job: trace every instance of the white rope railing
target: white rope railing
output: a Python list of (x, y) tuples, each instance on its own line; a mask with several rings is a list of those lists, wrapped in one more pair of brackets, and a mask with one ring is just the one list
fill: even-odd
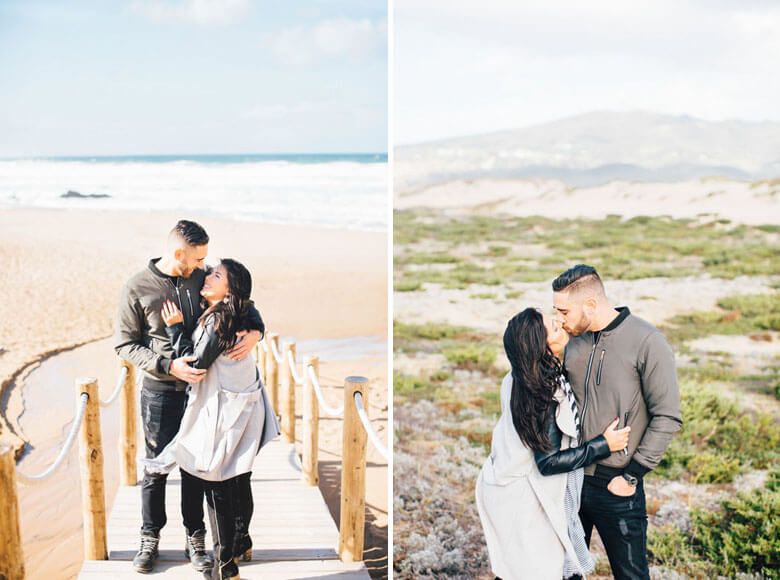
[(363, 398), (361, 392), (354, 392), (354, 399), (361, 422), (367, 434), (369, 439), (380, 454), (385, 460), (389, 461), (389, 456), (387, 448), (383, 444), (374, 430), (371, 424), (363, 404)]
[(344, 410), (343, 403), (339, 408), (330, 407), (325, 400), (323, 394), (321, 386), (314, 368), (312, 365), (307, 365), (307, 370), (320, 406), (324, 410), (327, 415), (334, 416), (342, 416)]
[(271, 344), (270, 349), (278, 365), (281, 365), (283, 361), (283, 357), (281, 353), (279, 352), (278, 347), (278, 346), (275, 341), (273, 341), (269, 344)]
[(116, 387), (112, 394), (111, 394), (107, 400), (100, 400), (99, 402), (101, 407), (107, 407), (111, 405), (116, 399), (121, 391), (127, 376), (128, 370), (124, 365), (120, 371)]
[(87, 393), (82, 393), (80, 397), (79, 404), (75, 418), (61, 451), (59, 455), (52, 465), (42, 473), (32, 476), (28, 476), (17, 470), (17, 476), (20, 482), (26, 485), (33, 485), (41, 482), (50, 476), (61, 466), (68, 454), (76, 438), (84, 417), (89, 397)]
[(294, 380), (297, 385), (302, 385), (304, 381), (302, 376), (298, 374), (297, 369), (297, 364), (291, 350), (287, 351), (289, 367)]

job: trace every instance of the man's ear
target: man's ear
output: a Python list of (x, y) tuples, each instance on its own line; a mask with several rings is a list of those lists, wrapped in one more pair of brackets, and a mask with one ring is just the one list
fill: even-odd
[(583, 308), (591, 312), (595, 311), (598, 302), (595, 296), (591, 295), (584, 300), (583, 304)]
[(180, 248), (176, 248), (174, 252), (174, 256), (175, 260), (179, 262), (183, 262), (185, 258), (185, 253), (184, 249)]

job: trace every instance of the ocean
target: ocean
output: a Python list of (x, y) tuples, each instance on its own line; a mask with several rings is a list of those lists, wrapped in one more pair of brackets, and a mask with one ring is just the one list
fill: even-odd
[(260, 154), (256, 155), (189, 155), (78, 157), (19, 159), (0, 159), (0, 207), (78, 208), (112, 210), (171, 211), (188, 211), (247, 221), (282, 224), (296, 224), (368, 231), (387, 231), (388, 189), (388, 167), (386, 154)]

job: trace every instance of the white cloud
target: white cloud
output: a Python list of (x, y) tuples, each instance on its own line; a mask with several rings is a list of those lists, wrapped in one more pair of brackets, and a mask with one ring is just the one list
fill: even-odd
[(235, 21), (246, 13), (250, 5), (249, 0), (135, 0), (130, 4), (133, 11), (155, 22), (189, 22), (201, 25), (215, 25), (231, 23)]
[(387, 32), (386, 20), (376, 21), (361, 19), (336, 18), (322, 21), (313, 26), (297, 26), (285, 28), (268, 36), (266, 42), (280, 62), (292, 65), (308, 65), (330, 60), (344, 60), (352, 62), (365, 62), (386, 54)]
[(564, 0), (546, 3), (517, 0), (495, 0), (477, 5), (471, 0), (396, 0), (395, 11), (395, 141), (405, 143), (532, 125), (592, 110), (649, 110), (662, 113), (687, 114), (714, 120), (737, 118), (749, 120), (778, 119), (777, 101), (780, 97), (780, 78), (776, 74), (780, 52), (780, 4), (766, 0), (638, 0), (632, 3), (616, 0)]

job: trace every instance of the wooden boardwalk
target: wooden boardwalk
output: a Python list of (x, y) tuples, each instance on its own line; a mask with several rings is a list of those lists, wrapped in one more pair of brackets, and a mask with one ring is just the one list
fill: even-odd
[[(337, 556), (338, 531), (318, 487), (304, 484), (301, 477), (301, 465), (294, 446), (277, 440), (267, 445), (257, 457), (252, 477), (252, 486), (255, 507), (250, 529), (254, 544), (252, 561), (239, 563), (241, 578), (271, 580), (318, 578), (353, 580), (368, 580), (369, 576), (364, 563), (342, 563)], [(117, 493), (107, 527), (109, 561), (85, 560), (78, 579), (88, 580), (106, 579), (117, 580), (143, 578), (132, 568), (132, 559), (138, 549), (141, 512), (140, 487), (121, 486)], [(203, 578), (185, 559), (183, 550), (185, 533), (181, 519), (180, 500), (180, 477), (177, 470), (169, 477), (166, 496), (167, 524), (161, 533), (160, 556), (152, 576), (171, 578)], [(207, 547), (212, 546), (209, 532)], [(210, 527), (206, 513), (206, 528)]]

